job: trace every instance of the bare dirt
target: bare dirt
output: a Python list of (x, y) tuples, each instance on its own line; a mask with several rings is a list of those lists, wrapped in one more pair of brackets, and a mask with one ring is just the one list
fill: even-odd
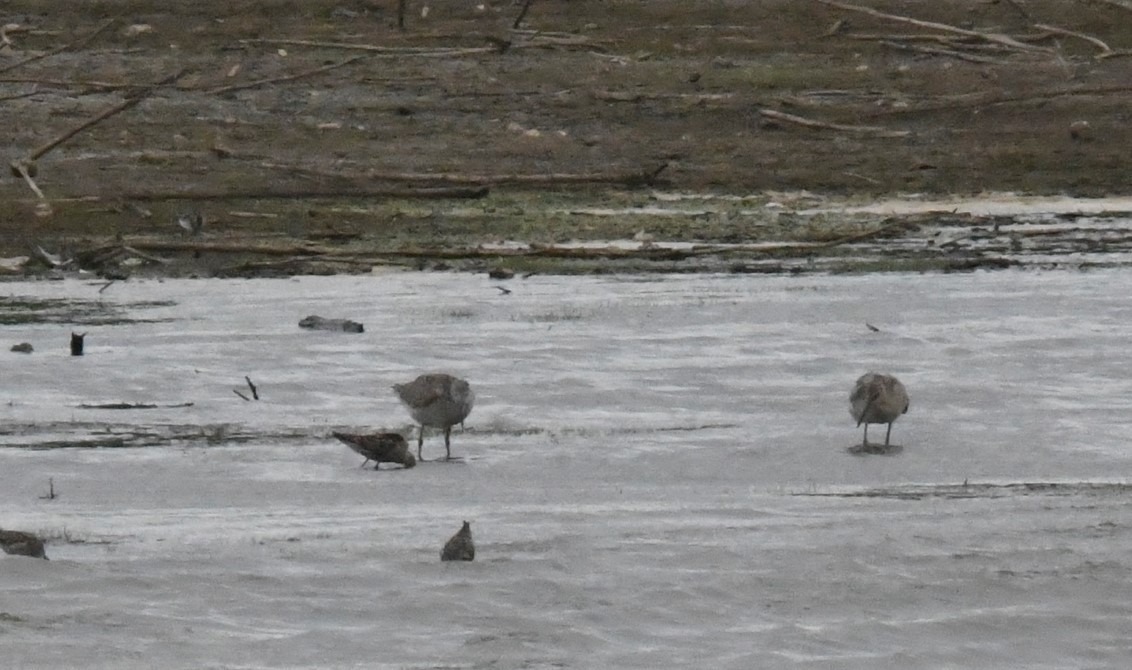
[[(38, 247), (76, 260), (69, 264), (115, 277), (138, 273), (243, 275), (367, 271), (376, 264), (480, 270), (504, 264), (522, 271), (682, 270), (803, 271), (845, 242), (903, 240), (939, 217), (782, 216), (815, 204), (809, 193), (841, 203), (901, 193), (962, 194), (1002, 191), (1093, 196), (1129, 193), (1127, 147), (1132, 145), (1132, 2), (1027, 0), (868, 2), (868, 11), (812, 0), (744, 2), (533, 0), (518, 30), (512, 28), (523, 2), (408, 1), (405, 29), (398, 28), (397, 2), (246, 2), (126, 0), (46, 5), (28, 0), (12, 0), (0, 16), (7, 44), (0, 53), (0, 127), (8, 128), (7, 160), (27, 169), (42, 197), (15, 171), (0, 178), (0, 257), (31, 256), (31, 262), (8, 264), (17, 275), (49, 267)], [(1004, 263), (984, 249), (951, 248), (945, 257), (926, 242), (888, 257), (887, 268), (963, 269)], [(565, 242), (634, 238), (641, 246), (629, 249), (567, 249)], [(189, 238), (174, 221), (190, 209), (206, 217), (203, 234)], [(731, 246), (727, 252), (667, 249), (653, 241)], [(986, 217), (952, 217), (944, 225), (990, 231)], [(127, 107), (52, 147), (68, 131), (121, 105)], [(874, 268), (851, 254), (835, 269)], [(503, 251), (491, 244), (508, 239), (521, 244)], [(692, 207), (668, 194), (696, 195)]]

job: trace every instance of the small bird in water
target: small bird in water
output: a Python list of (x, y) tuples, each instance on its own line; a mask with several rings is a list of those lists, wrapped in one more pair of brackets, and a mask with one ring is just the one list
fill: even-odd
[(0, 530), (0, 547), (6, 554), (19, 555), (47, 559), (43, 541), (32, 534), (20, 531)]
[(464, 521), (461, 529), (446, 542), (441, 552), (441, 560), (446, 561), (461, 560), (466, 561), (470, 561), (474, 560), (475, 550), (470, 528), (470, 522)]
[(364, 467), (370, 460), (375, 461), (375, 470), (379, 470), (381, 463), (386, 462), (400, 464), (406, 469), (416, 466), (416, 460), (410, 451), (404, 437), (397, 433), (388, 432), (372, 434), (349, 434), (335, 431), (331, 434), (366, 459), (360, 467)]
[(177, 222), (178, 226), (191, 236), (196, 236), (200, 234), (203, 228), (204, 222), (204, 217), (199, 211), (191, 210), (182, 213), (178, 215)]
[(865, 425), (862, 449), (867, 451), (869, 447), (867, 436), (868, 424), (888, 423), (884, 446), (888, 448), (892, 423), (909, 409), (909, 397), (902, 383), (891, 375), (869, 372), (858, 379), (850, 396), (850, 413), (857, 422), (857, 426)]
[(468, 382), (447, 374), (437, 373), (421, 375), (408, 384), (397, 384), (392, 387), (401, 401), (408, 409), (413, 419), (421, 425), (418, 441), (418, 460), (422, 460), (423, 431), (425, 426), (443, 429), (446, 449), (446, 460), (450, 460), (450, 434), (452, 426), (462, 423), (471, 411), (474, 401), (474, 394)]

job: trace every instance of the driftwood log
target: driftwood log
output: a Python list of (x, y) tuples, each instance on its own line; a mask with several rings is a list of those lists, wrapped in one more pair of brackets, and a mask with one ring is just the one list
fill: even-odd
[(300, 328), (315, 330), (335, 331), (355, 333), (360, 333), (364, 332), (364, 328), (363, 324), (347, 319), (327, 319), (313, 314), (302, 319), (298, 324)]

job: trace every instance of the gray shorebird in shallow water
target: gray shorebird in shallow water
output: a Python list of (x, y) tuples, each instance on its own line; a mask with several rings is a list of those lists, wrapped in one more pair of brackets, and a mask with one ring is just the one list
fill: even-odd
[(902, 383), (891, 375), (869, 372), (858, 379), (850, 396), (850, 413), (857, 422), (857, 426), (865, 425), (861, 450), (867, 452), (870, 448), (867, 438), (868, 424), (888, 424), (884, 448), (888, 449), (892, 423), (909, 409), (909, 397)]
[(47, 559), (42, 540), (32, 534), (20, 531), (0, 530), (0, 547), (6, 554), (19, 555)]
[(441, 552), (441, 561), (447, 561), (460, 560), (467, 561), (474, 561), (475, 549), (471, 534), (469, 522), (464, 521), (461, 529), (446, 542)]
[(439, 428), (444, 431), (446, 451), (446, 460), (450, 460), (450, 434), (452, 426), (462, 423), (471, 411), (474, 401), (474, 394), (468, 382), (447, 374), (438, 373), (421, 375), (408, 384), (395, 384), (393, 389), (401, 401), (408, 409), (413, 419), (421, 425), (418, 441), (418, 459), (420, 459), (423, 442), (423, 431), (425, 426)]
[(406, 440), (398, 433), (355, 434), (345, 433), (334, 431), (332, 435), (358, 453), (366, 458), (361, 467), (365, 466), (370, 460), (375, 461), (375, 470), (379, 470), (381, 463), (386, 462), (400, 464), (407, 469), (416, 466), (416, 460), (409, 450)]

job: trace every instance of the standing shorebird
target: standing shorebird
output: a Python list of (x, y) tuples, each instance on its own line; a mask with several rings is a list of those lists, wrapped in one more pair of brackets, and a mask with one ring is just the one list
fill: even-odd
[(447, 374), (438, 373), (421, 375), (408, 384), (395, 384), (392, 388), (409, 411), (413, 419), (421, 425), (418, 440), (418, 459), (422, 461), (421, 455), (424, 427), (428, 426), (443, 429), (446, 449), (446, 460), (450, 460), (450, 433), (453, 425), (462, 423), (471, 411), (474, 401), (474, 394), (468, 382)]
[(441, 561), (447, 561), (460, 560), (467, 561), (474, 561), (475, 549), (471, 534), (469, 522), (464, 521), (461, 529), (446, 542), (441, 552)]
[(47, 559), (43, 543), (41, 539), (32, 534), (20, 531), (0, 530), (0, 547), (6, 554), (19, 555)]
[(909, 409), (909, 397), (902, 383), (891, 375), (869, 372), (858, 379), (850, 396), (850, 413), (857, 422), (857, 426), (865, 425), (862, 449), (869, 450), (867, 435), (868, 424), (887, 423), (888, 427), (884, 447), (888, 448), (892, 423)]
[(371, 460), (375, 462), (375, 470), (379, 470), (381, 462), (387, 462), (401, 464), (406, 469), (416, 466), (416, 460), (409, 450), (404, 437), (397, 433), (353, 434), (334, 431), (332, 435), (366, 459), (360, 467), (364, 467)]

